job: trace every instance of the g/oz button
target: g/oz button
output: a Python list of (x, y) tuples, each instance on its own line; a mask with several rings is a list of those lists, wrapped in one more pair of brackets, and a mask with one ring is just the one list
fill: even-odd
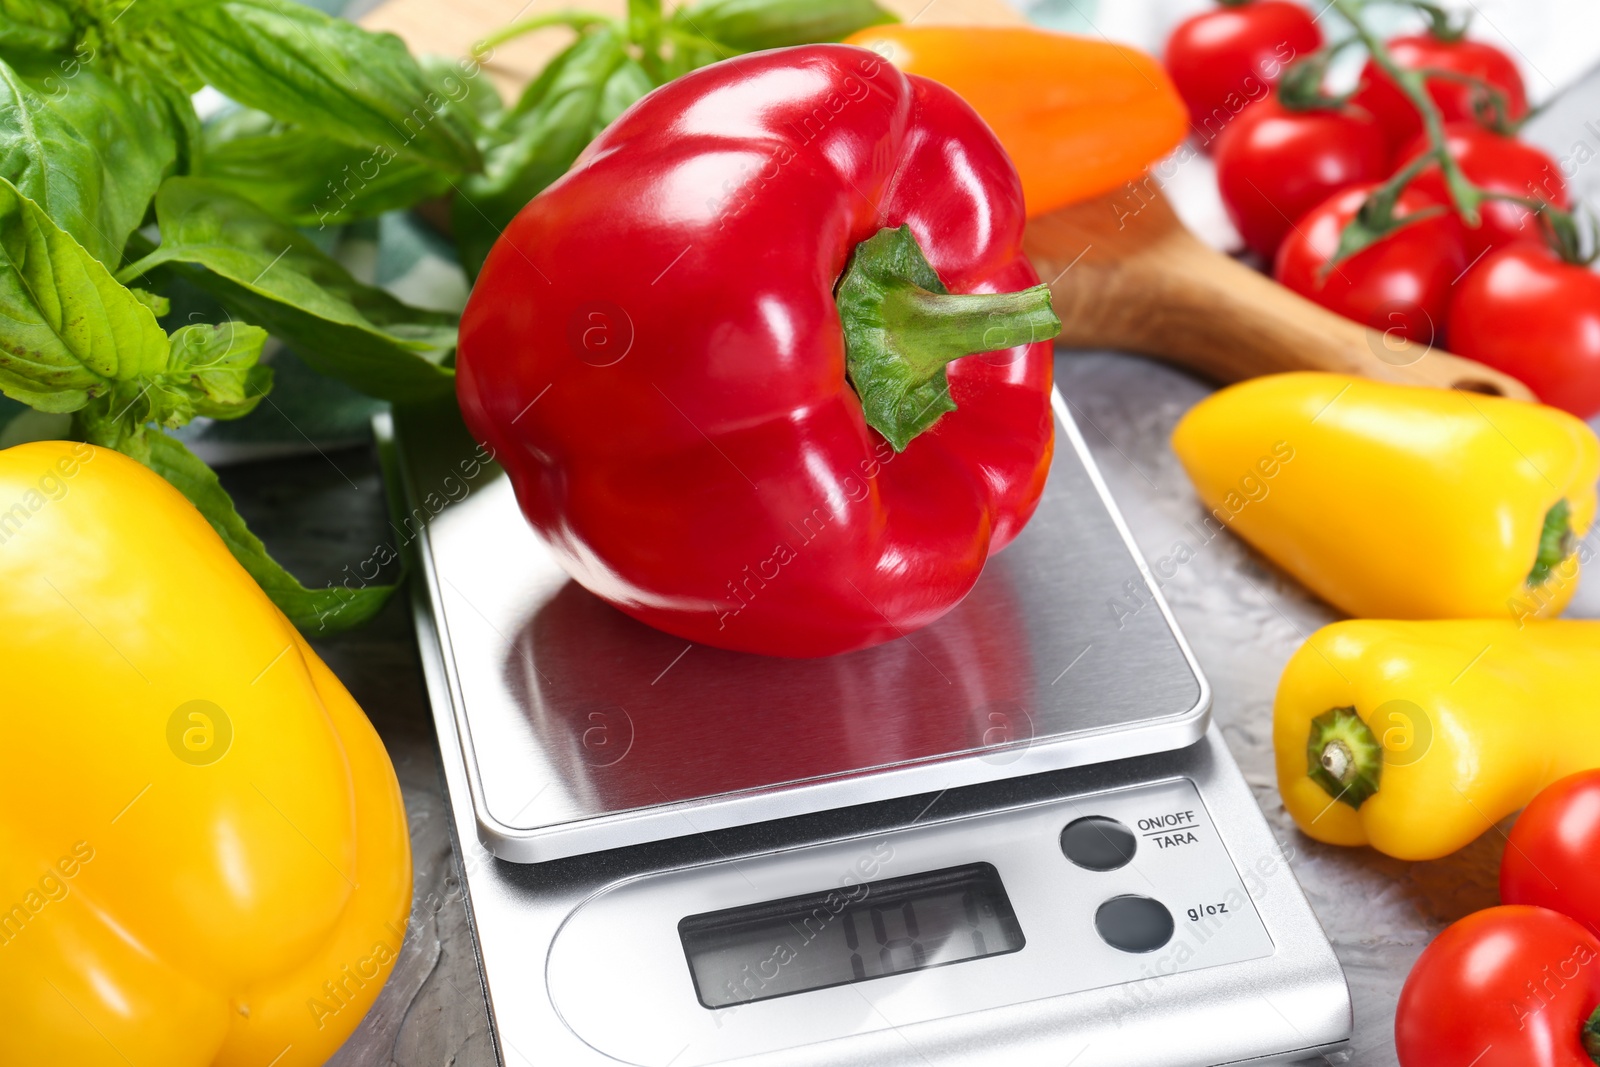
[(1069, 823), (1060, 834), (1060, 846), (1066, 857), (1075, 864), (1091, 871), (1104, 872), (1119, 869), (1131, 861), (1137, 849), (1137, 839), (1130, 829), (1116, 819), (1100, 816), (1087, 816)]
[(1175, 927), (1174, 921), (1168, 909), (1157, 900), (1138, 895), (1123, 895), (1106, 900), (1095, 913), (1096, 930), (1104, 941), (1113, 947), (1126, 952), (1141, 953), (1153, 951), (1165, 945), (1173, 935)]

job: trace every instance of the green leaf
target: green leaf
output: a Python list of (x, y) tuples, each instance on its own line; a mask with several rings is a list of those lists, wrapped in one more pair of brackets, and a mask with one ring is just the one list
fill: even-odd
[(0, 0), (0, 53), (8, 57), (64, 51), (74, 42), (75, 28), (70, 14), (64, 6), (51, 0)]
[(208, 181), (174, 177), (163, 185), (155, 200), (162, 244), (148, 256), (123, 271), (130, 279), (164, 263), (207, 268), (184, 273), (238, 314), (286, 341), (313, 368), (380, 399), (397, 400), (433, 394), (450, 388), (454, 373), (440, 364), (456, 343), (454, 317), (410, 307), (379, 289), (362, 284), (296, 230), (280, 222), (255, 205)]
[(250, 412), (271, 389), (271, 369), (257, 365), (268, 334), (259, 327), (231, 322), (221, 324), (190, 324), (171, 334), (169, 363), (163, 384), (183, 425), (196, 415), (225, 420), (238, 418)]
[[(503, 229), (530, 199), (562, 175), (604, 125), (601, 109), (612, 77), (626, 61), (624, 40), (614, 27), (607, 26), (586, 34), (553, 59), (502, 118), (497, 130), (500, 140), (485, 153), (485, 171), (462, 184), (453, 208), (454, 231), (463, 264), (474, 274)], [(618, 89), (638, 84), (638, 76), (630, 71)]]
[(430, 166), (395, 157), (386, 147), (363, 148), (336, 141), (319, 132), (302, 127), (288, 127), (207, 144), (196, 175), (251, 201), (278, 219), (294, 225), (323, 227), (371, 217), (442, 195), (450, 189), (450, 176)]
[(394, 590), (394, 585), (368, 585), (354, 590), (339, 586), (313, 590), (305, 587), (271, 557), (262, 543), (248, 528), (213, 471), (174, 438), (160, 433), (150, 435), (147, 465), (180, 491), (203, 515), (242, 566), (297, 628), (307, 636), (340, 632), (362, 624), (378, 612)]
[(138, 226), (176, 150), (164, 110), (140, 74), (128, 72), (128, 89), (99, 71), (84, 66), (53, 98), (40, 94), (8, 64), (0, 63), (0, 174), (31, 199), (96, 258), (115, 267), (130, 233)]
[(134, 287), (129, 290), (138, 301), (149, 308), (158, 320), (171, 312), (171, 302), (167, 297)]
[(641, 65), (626, 57), (606, 80), (603, 87), (595, 124), (594, 136), (597, 136), (629, 107), (655, 88), (650, 78)]
[(176, 5), (164, 25), (195, 70), (217, 89), (240, 103), (351, 144), (371, 148), (384, 144), (393, 155), (456, 173), (477, 171), (482, 162), (471, 132), (446, 97), (435, 91), (400, 39), (392, 34), (375, 34), (290, 0), (194, 0)]
[(808, 43), (838, 41), (867, 27), (899, 21), (894, 15), (870, 0), (702, 0), (675, 11), (672, 17), (674, 23), (701, 37), (706, 37), (740, 51), (750, 51)]
[[(180, 147), (169, 100), (159, 83), (160, 75), (148, 76), (137, 68), (121, 65), (113, 79), (99, 67), (86, 66), (64, 84), (63, 90), (47, 98), (50, 108), (66, 121), (91, 149), (98, 164), (99, 205), (96, 229), (106, 242), (104, 253), (96, 249), (97, 257), (114, 268), (118, 264), (129, 235), (142, 223), (158, 188), (173, 168)], [(183, 99), (182, 104), (192, 115), (192, 105)]]
[(113, 278), (102, 263), (48, 217), (43, 209), (4, 178), (0, 178), (0, 392), (39, 410), (49, 412), (72, 412), (111, 390), (113, 384), (157, 374), (165, 367), (169, 343), (151, 308)]
[(504, 103), (492, 80), (483, 76), (483, 65), (474, 59), (452, 59), (441, 56), (425, 54), (418, 59), (425, 80), (435, 92), (450, 101), (458, 115), (479, 133), (486, 129), (504, 109)]

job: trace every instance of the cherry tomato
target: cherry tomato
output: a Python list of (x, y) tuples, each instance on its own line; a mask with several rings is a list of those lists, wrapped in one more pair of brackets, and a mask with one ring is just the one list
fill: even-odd
[[(1397, 37), (1387, 42), (1390, 53), (1401, 68), (1441, 70), (1478, 78), (1505, 94), (1508, 120), (1516, 121), (1527, 114), (1528, 106), (1522, 77), (1513, 63), (1499, 48), (1476, 40), (1443, 41), (1429, 34)], [(1386, 129), (1391, 149), (1397, 151), (1422, 132), (1422, 124), (1413, 104), (1370, 58), (1363, 69), (1360, 84), (1352, 102), (1369, 110)], [(1472, 84), (1436, 77), (1428, 79), (1428, 90), (1446, 122), (1477, 119), (1474, 101), (1481, 95)]]
[[(1287, 287), (1331, 310), (1383, 332), (1423, 344), (1433, 344), (1443, 328), (1452, 283), (1467, 265), (1460, 221), (1454, 215), (1442, 214), (1406, 226), (1323, 273), (1324, 266), (1336, 251), (1342, 229), (1354, 217), (1373, 185), (1358, 185), (1333, 195), (1302, 218), (1280, 246), (1275, 261), (1275, 277)], [(1397, 214), (1403, 217), (1431, 206), (1408, 189), (1399, 199)]]
[(1565, 777), (1543, 790), (1518, 818), (1511, 831), (1501, 865), (1500, 884), (1501, 900), (1507, 904), (1535, 905), (1556, 910), (1587, 925), (1596, 936), (1600, 936), (1600, 770), (1591, 770)]
[[(1537, 147), (1485, 128), (1474, 122), (1454, 122), (1446, 125), (1446, 145), (1469, 180), (1487, 190), (1543, 200), (1565, 210), (1570, 204), (1565, 181), (1557, 163)], [(1465, 230), (1468, 258), (1477, 258), (1485, 249), (1501, 247), (1518, 240), (1541, 239), (1541, 230), (1532, 212), (1521, 205), (1505, 201), (1485, 201), (1482, 207), (1482, 225)], [(1411, 183), (1411, 188), (1437, 204), (1451, 205), (1441, 172), (1436, 165), (1424, 171)], [(1407, 163), (1427, 149), (1426, 137), (1420, 135), (1401, 154), (1399, 158)]]
[(1455, 289), (1448, 308), (1448, 337), (1450, 350), (1508, 373), (1526, 383), (1540, 400), (1586, 419), (1600, 412), (1600, 276), (1582, 266), (1567, 263), (1544, 245), (1522, 242), (1489, 253), (1470, 270)]
[(1334, 193), (1352, 185), (1377, 181), (1387, 175), (1388, 154), (1381, 128), (1367, 112), (1354, 108), (1290, 111), (1273, 97), (1254, 105), (1223, 131), (1216, 148), (1217, 176), (1222, 199), (1233, 222), (1251, 249), (1270, 261), (1292, 224)]
[(1191, 121), (1203, 144), (1210, 146), (1223, 128), (1249, 104), (1265, 97), (1291, 61), (1320, 49), (1323, 36), (1306, 8), (1286, 0), (1255, 0), (1251, 2), (1202, 13), (1180, 23), (1169, 37), (1165, 52), (1165, 65), (1190, 113)]
[(1401, 1067), (1596, 1067), (1584, 1047), (1584, 1027), (1600, 1002), (1600, 941), (1574, 919), (1540, 907), (1502, 906), (1474, 913), (1447, 928), (1424, 951), (1407, 979), (1398, 1000), (1395, 1029), (1396, 1049)]

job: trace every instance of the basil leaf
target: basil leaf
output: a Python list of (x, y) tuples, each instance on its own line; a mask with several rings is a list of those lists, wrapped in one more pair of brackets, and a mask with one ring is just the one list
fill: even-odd
[(612, 123), (630, 106), (656, 87), (641, 65), (630, 58), (625, 58), (604, 82), (591, 140)]
[(309, 590), (271, 558), (262, 542), (248, 528), (215, 474), (179, 441), (163, 433), (150, 434), (147, 465), (174, 486), (198, 509), (246, 571), (298, 629), (306, 635), (335, 633), (358, 626), (377, 614), (394, 590), (394, 585), (369, 585), (354, 590), (341, 586)]
[(163, 169), (171, 163), (176, 149), (164, 125), (153, 122), (147, 109), (101, 73), (84, 68), (55, 102), (39, 94), (10, 66), (0, 61), (0, 173), (96, 258), (115, 267), (130, 233), (142, 219)]
[(111, 390), (113, 384), (159, 373), (166, 364), (169, 344), (150, 307), (112, 278), (106, 267), (48, 217), (43, 209), (8, 181), (0, 177), (0, 392), (44, 412), (72, 412)]
[(483, 65), (474, 59), (455, 60), (435, 55), (423, 55), (418, 59), (424, 78), (435, 92), (450, 101), (459, 116), (478, 133), (482, 133), (504, 109), (504, 103), (491, 79), (483, 76)]
[(838, 41), (863, 28), (899, 21), (894, 15), (870, 0), (701, 0), (674, 12), (671, 20), (681, 28), (741, 51), (750, 51), (808, 43)]
[(299, 226), (338, 225), (398, 209), (444, 194), (450, 189), (449, 176), (435, 168), (397, 157), (385, 146), (359, 147), (336, 141), (319, 132), (301, 127), (289, 127), (208, 144), (196, 173), (212, 183), (254, 203), (278, 219)]
[(626, 58), (624, 40), (614, 28), (608, 26), (586, 34), (553, 59), (511, 108), (506, 111), (496, 129), (498, 140), (485, 154), (484, 174), (473, 176), (461, 185), (453, 207), (453, 228), (462, 262), (475, 274), (499, 234), (528, 201), (563, 174), (604, 124), (599, 122), (607, 84)]
[[(92, 152), (97, 164), (98, 206), (95, 216), (95, 233), (105, 241), (104, 248), (91, 248), (101, 260), (114, 268), (119, 263), (129, 235), (142, 223), (157, 190), (176, 162), (179, 146), (169, 102), (156, 79), (133, 67), (122, 64), (113, 78), (97, 67), (84, 66), (46, 101), (50, 109), (76, 131)], [(184, 99), (183, 105), (192, 115), (192, 105)], [(54, 83), (47, 79), (43, 84), (47, 91)]]
[(439, 364), (455, 345), (454, 317), (410, 307), (381, 290), (362, 284), (300, 233), (218, 185), (196, 178), (173, 178), (164, 183), (155, 200), (162, 243), (153, 253), (122, 271), (124, 276), (135, 277), (162, 263), (207, 268), (183, 273), (241, 316), (285, 340), (314, 369), (380, 399), (396, 400), (433, 394), (450, 388), (454, 373)]
[(392, 34), (375, 34), (290, 0), (202, 0), (177, 6), (163, 26), (181, 48), (188, 63), (211, 85), (238, 102), (354, 145), (385, 145), (396, 156), (457, 173), (480, 170), (482, 161), (470, 132), (445, 97), (433, 90), (401, 40)]
[(146, 85), (152, 110), (159, 108), (174, 139), (176, 147), (176, 163), (167, 173), (185, 174), (192, 173), (202, 153), (202, 126), (191, 97), (198, 89), (190, 90), (179, 80), (156, 73), (148, 73)]
[(268, 334), (259, 327), (232, 322), (215, 325), (194, 323), (170, 334), (170, 353), (163, 389), (171, 398), (173, 425), (184, 425), (196, 415), (225, 420), (234, 419), (249, 413), (271, 389), (271, 369), (257, 365)]
[(165, 296), (137, 288), (130, 288), (130, 291), (139, 302), (150, 308), (152, 312), (158, 320), (171, 312), (171, 301)]
[(67, 9), (53, 0), (0, 0), (0, 52), (8, 57), (65, 51), (72, 43), (75, 35), (73, 20)]

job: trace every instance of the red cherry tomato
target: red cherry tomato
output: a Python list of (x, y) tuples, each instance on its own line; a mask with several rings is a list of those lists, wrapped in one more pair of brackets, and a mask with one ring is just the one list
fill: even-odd
[(1475, 359), (1521, 380), (1544, 402), (1587, 419), (1600, 412), (1600, 276), (1583, 266), (1569, 264), (1544, 246), (1524, 241), (1487, 254), (1456, 286), (1447, 311), (1449, 348), (1457, 354)]
[(1292, 224), (1334, 193), (1352, 185), (1377, 181), (1387, 175), (1388, 154), (1382, 131), (1371, 115), (1358, 109), (1290, 111), (1273, 96), (1253, 106), (1225, 129), (1216, 148), (1217, 176), (1222, 199), (1234, 223), (1249, 247), (1270, 261)]
[(1190, 113), (1192, 123), (1203, 144), (1210, 145), (1225, 126), (1249, 104), (1264, 98), (1291, 61), (1320, 49), (1323, 38), (1309, 11), (1300, 5), (1282, 0), (1255, 0), (1250, 3), (1209, 11), (1180, 22), (1167, 41), (1164, 63)]
[[(1523, 118), (1529, 110), (1521, 74), (1509, 58), (1495, 46), (1472, 40), (1443, 41), (1429, 34), (1397, 37), (1387, 42), (1390, 53), (1401, 68), (1443, 70), (1480, 79), (1506, 94), (1507, 118), (1513, 121)], [(1409, 99), (1370, 58), (1363, 69), (1360, 86), (1351, 102), (1368, 109), (1387, 130), (1391, 149), (1397, 151), (1422, 132), (1421, 120)], [(1468, 83), (1434, 77), (1428, 80), (1428, 90), (1446, 122), (1476, 119), (1475, 100), (1480, 94)]]
[[(1542, 200), (1564, 209), (1570, 206), (1565, 180), (1557, 163), (1538, 148), (1470, 122), (1459, 122), (1446, 125), (1446, 144), (1468, 179), (1484, 189)], [(1477, 258), (1485, 249), (1501, 247), (1518, 240), (1541, 239), (1541, 232), (1532, 212), (1521, 205), (1505, 201), (1485, 201), (1482, 210), (1482, 225), (1465, 230), (1469, 258)], [(1435, 164), (1421, 174), (1411, 183), (1411, 188), (1437, 204), (1451, 205), (1441, 172)], [(1406, 163), (1422, 153), (1427, 145), (1426, 138), (1419, 135), (1398, 157)]]
[(1600, 940), (1573, 919), (1539, 907), (1503, 906), (1474, 913), (1450, 926), (1432, 942), (1417, 961), (1399, 996), (1395, 1028), (1396, 1049), (1401, 1067), (1596, 1067), (1584, 1047), (1584, 1026), (1600, 1002)]
[[(1454, 215), (1442, 214), (1406, 226), (1323, 273), (1324, 266), (1337, 250), (1342, 230), (1359, 209), (1373, 185), (1358, 185), (1335, 194), (1301, 219), (1279, 248), (1273, 273), (1282, 284), (1329, 309), (1372, 328), (1423, 344), (1433, 344), (1442, 332), (1452, 284), (1467, 264), (1460, 223)], [(1399, 199), (1398, 214), (1403, 217), (1431, 205), (1408, 189)]]
[(1534, 905), (1556, 910), (1585, 924), (1600, 937), (1600, 770), (1589, 770), (1561, 779), (1543, 790), (1523, 812), (1511, 830), (1501, 866), (1500, 890), (1503, 903)]

